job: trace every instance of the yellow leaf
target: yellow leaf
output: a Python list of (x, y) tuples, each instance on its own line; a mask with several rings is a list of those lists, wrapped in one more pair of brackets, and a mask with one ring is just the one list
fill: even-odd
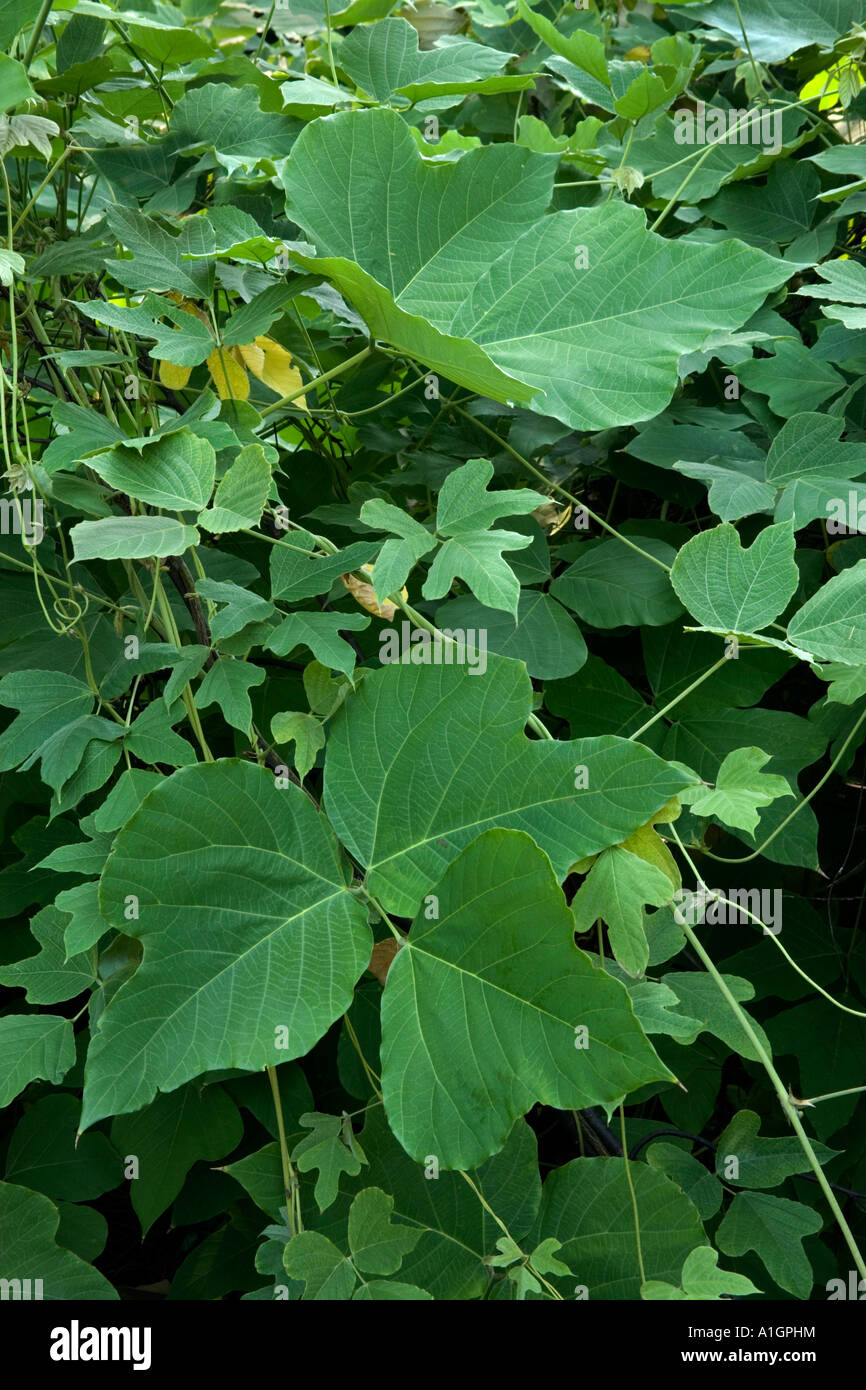
[(187, 385), (191, 374), (191, 368), (180, 366), (164, 359), (159, 362), (159, 380), (165, 386), (171, 389), (181, 389)]
[[(394, 603), (387, 599), (379, 606), (372, 585), (359, 579), (352, 573), (341, 575), (342, 582), (362, 608), (374, 615), (390, 621), (395, 617), (396, 607)], [(408, 594), (405, 586), (401, 592), (401, 597), (407, 602)], [(360, 567), (367, 572), (371, 572), (373, 567), (370, 563)]]
[(221, 400), (232, 399), (246, 400), (249, 395), (249, 380), (243, 368), (232, 355), (232, 349), (216, 349), (207, 359), (207, 365)]
[[(272, 338), (263, 335), (256, 338), (253, 344), (240, 345), (239, 352), (249, 370), (267, 386), (281, 397), (287, 396), (300, 389), (303, 383), (300, 371), (294, 366), (291, 354)], [(299, 396), (295, 402), (301, 409), (306, 409), (305, 396)]]

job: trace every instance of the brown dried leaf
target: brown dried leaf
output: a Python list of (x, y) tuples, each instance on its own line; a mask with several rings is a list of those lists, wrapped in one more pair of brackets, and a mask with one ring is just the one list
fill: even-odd
[(368, 969), (379, 981), (384, 988), (390, 966), (397, 953), (401, 948), (400, 943), (393, 938), (389, 938), (374, 945)]

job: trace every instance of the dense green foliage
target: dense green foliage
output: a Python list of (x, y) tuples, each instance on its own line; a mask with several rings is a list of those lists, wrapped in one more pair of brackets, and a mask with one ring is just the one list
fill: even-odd
[(224, 2), (1, 0), (0, 355), (5, 486), (0, 544), (0, 807), (8, 850), (0, 878), (0, 1279), (43, 1280), (44, 1298), (295, 1299), (827, 1299), (865, 1281), (866, 1002), (861, 821), (866, 729), (866, 198), (864, 31), (858, 0), (716, 0), (665, 5), (468, 0), (462, 5), (286, 0), (262, 12)]

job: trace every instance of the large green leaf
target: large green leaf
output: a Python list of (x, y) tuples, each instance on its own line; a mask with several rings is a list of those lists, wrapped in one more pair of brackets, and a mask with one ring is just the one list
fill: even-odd
[(635, 1019), (626, 992), (573, 944), (574, 923), (545, 855), (521, 832), (493, 829), (480, 836), (452, 863), (417, 918), (389, 970), (382, 1005), (382, 1092), (389, 1123), (406, 1150), (419, 1162), (432, 1153), (442, 1167), (466, 1169), (501, 1149), (516, 1118), (538, 1101), (563, 1109), (616, 1103), (628, 1092), (649, 1081), (670, 1078)]
[(75, 1134), (80, 1109), (77, 1095), (56, 1091), (45, 1096), (28, 1109), (14, 1130), (6, 1156), (5, 1173), (6, 1178), (53, 1197), (74, 1201), (98, 1197), (117, 1186), (123, 1179), (121, 1159), (104, 1134), (97, 1132), (80, 1137)]
[(189, 1169), (198, 1159), (213, 1160), (227, 1157), (243, 1138), (243, 1127), (237, 1107), (223, 1089), (216, 1085), (199, 1088), (191, 1083), (167, 1095), (158, 1095), (147, 1107), (133, 1115), (120, 1116), (114, 1121), (111, 1131), (112, 1142), (121, 1156), (134, 1155), (138, 1161), (136, 1177), (130, 1184), (131, 1200), (145, 1236), (155, 1220), (172, 1202), (180, 1190)]
[(212, 445), (187, 428), (156, 439), (142, 451), (118, 445), (108, 452), (89, 458), (88, 463), (111, 487), (151, 506), (173, 511), (200, 510), (207, 503), (214, 485), (215, 469), (215, 454)]
[(696, 1207), (673, 1181), (643, 1163), (629, 1162), (627, 1175), (624, 1159), (578, 1159), (554, 1170), (544, 1184), (543, 1201), (533, 1238), (554, 1237), (563, 1244), (557, 1256), (572, 1268), (575, 1277), (567, 1283), (556, 1281), (563, 1295), (574, 1297), (576, 1281), (580, 1296), (590, 1301), (638, 1299), (641, 1279), (636, 1251), (635, 1202), (639, 1213), (641, 1249), (646, 1278), (679, 1283), (683, 1262), (692, 1250), (707, 1243)]
[(532, 85), (532, 77), (520, 75), (504, 78), (497, 76), (512, 56), (472, 41), (456, 41), (444, 47), (419, 51), (417, 30), (404, 18), (393, 17), (373, 25), (358, 25), (341, 46), (340, 67), (361, 88), (382, 103), (387, 102), (392, 94), (398, 93), (415, 102), (438, 96), (468, 92), (492, 92), (524, 88)]
[(677, 553), (665, 543), (651, 538), (635, 537), (633, 543), (646, 552), (646, 556), (639, 554), (620, 539), (587, 541), (582, 544), (577, 558), (553, 583), (550, 593), (586, 621), (601, 629), (627, 625), (663, 625), (681, 613), (682, 608), (664, 566), (671, 566)]
[(739, 6), (728, 0), (713, 0), (713, 4), (689, 5), (687, 16), (731, 36), (739, 47), (742, 41), (744, 25), (751, 51), (756, 58), (769, 62), (780, 62), (802, 48), (815, 44), (831, 49), (838, 38), (863, 17), (860, 0), (740, 0)]
[(453, 666), (390, 665), (369, 675), (334, 718), (326, 753), (324, 802), (332, 825), (345, 845), (367, 869), (370, 888), (395, 913), (411, 917), (446, 865), (479, 833), (494, 826), (527, 831), (546, 853), (561, 880), (578, 860), (624, 840), (690, 780), (681, 770), (668, 766), (642, 745), (611, 737), (563, 741), (530, 741), (522, 732), (530, 712), (531, 686), (523, 664), (489, 654), (484, 675)]
[[(76, 1301), (117, 1299), (118, 1295), (105, 1277), (90, 1264), (55, 1242), (61, 1214), (47, 1196), (3, 1181), (0, 1185), (0, 1248), (2, 1255), (1, 1278), (41, 1281), (41, 1297), (46, 1300)], [(37, 1296), (31, 1282), (31, 1297)]]
[(774, 620), (784, 609), (796, 590), (800, 578), (794, 559), (793, 527), (785, 523), (766, 527), (747, 550), (743, 548), (737, 530), (728, 522), (692, 537), (678, 553), (671, 575), (673, 585), (686, 607), (704, 626), (723, 632), (758, 632)]
[(196, 529), (170, 517), (150, 516), (110, 517), (96, 521), (83, 521), (72, 527), (70, 533), (74, 548), (74, 559), (80, 561), (92, 559), (137, 559), (178, 554), (197, 543), (199, 537)]
[(116, 237), (132, 254), (131, 258), (106, 261), (107, 269), (120, 283), (137, 290), (160, 291), (172, 290), (203, 299), (210, 294), (213, 283), (213, 264), (182, 260), (187, 241), (184, 236), (174, 237), (165, 232), (154, 219), (121, 207), (114, 207), (107, 210), (107, 220)]
[(329, 828), (296, 786), (279, 787), (266, 769), (229, 760), (183, 768), (152, 791), (117, 838), (100, 882), (100, 906), (107, 920), (144, 943), (144, 961), (103, 1012), (88, 1055), (82, 1128), (101, 1117), (141, 1108), (160, 1090), (171, 1091), (203, 1072), (222, 1067), (253, 1069), (304, 1055), (350, 1003), (354, 986), (370, 956), (371, 942), (363, 908), (347, 891), (345, 871)]
[(541, 590), (523, 588), (519, 595), (516, 625), (510, 614), (483, 606), (468, 595), (444, 604), (437, 609), (436, 622), (440, 630), (474, 633), (478, 642), (482, 632), (486, 634), (487, 650), (524, 662), (530, 675), (545, 680), (570, 676), (582, 667), (587, 659), (587, 648), (578, 625), (560, 604)]
[(533, 387), (532, 408), (579, 428), (597, 428), (649, 418), (664, 408), (676, 388), (678, 357), (699, 347), (710, 332), (739, 327), (789, 272), (777, 261), (735, 242), (700, 247), (648, 234), (643, 212), (622, 202), (546, 216), (556, 159), (506, 144), (489, 145), (448, 163), (425, 162), (405, 124), (394, 112), (347, 112), (306, 126), (284, 170), (288, 212), (314, 243), (315, 253), (293, 252), (301, 264), (321, 270), (353, 301), (374, 332), (460, 383), (500, 400), (528, 401)]
[(822, 660), (838, 662), (853, 666), (866, 664), (866, 560), (860, 560), (857, 564), (830, 579), (793, 617), (788, 626), (789, 639)]

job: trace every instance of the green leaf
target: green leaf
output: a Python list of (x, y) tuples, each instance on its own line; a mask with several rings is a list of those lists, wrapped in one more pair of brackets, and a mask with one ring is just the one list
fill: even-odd
[(0, 48), (9, 48), (18, 33), (28, 27), (36, 18), (41, 7), (40, 0), (0, 0)]
[(305, 1283), (304, 1300), (347, 1301), (351, 1296), (357, 1277), (351, 1263), (331, 1241), (316, 1231), (303, 1231), (294, 1236), (286, 1247), (284, 1255), (284, 1266), (289, 1276)]
[[(364, 1174), (366, 1183), (386, 1189), (395, 1199), (395, 1217), (424, 1232), (424, 1237), (411, 1253), (404, 1255), (400, 1276), (430, 1292), (437, 1300), (469, 1299), (483, 1296), (490, 1279), (482, 1260), (502, 1231), (460, 1173), (440, 1169), (432, 1154), (420, 1165), (410, 1158), (394, 1136), (380, 1106), (368, 1110), (361, 1140), (369, 1165)], [(521, 1240), (536, 1218), (541, 1195), (536, 1139), (530, 1127), (520, 1119), (511, 1131), (505, 1149), (469, 1174), (484, 1199), (517, 1238)], [(342, 1198), (334, 1209), (333, 1226), (322, 1227), (335, 1239), (344, 1240), (348, 1202)]]
[(551, 585), (551, 595), (595, 627), (608, 628), (626, 625), (663, 625), (681, 613), (682, 607), (671, 587), (671, 581), (664, 567), (673, 564), (676, 552), (662, 541), (638, 536), (628, 539), (662, 564), (638, 554), (620, 539), (582, 542), (578, 557)]
[(596, 35), (580, 29), (567, 37), (559, 32), (554, 23), (534, 11), (525, 0), (518, 0), (518, 12), (520, 16), (549, 48), (594, 77), (599, 82), (605, 86), (610, 87), (604, 44)]
[[(679, 1002), (678, 1012), (691, 1020), (699, 1019), (703, 1023), (702, 1031), (709, 1031), (724, 1042), (731, 1051), (754, 1062), (761, 1061), (754, 1043), (746, 1033), (738, 1019), (710, 976), (697, 971), (669, 972), (663, 976), (663, 983), (674, 991)], [(754, 998), (755, 987), (747, 980), (728, 975), (723, 977), (729, 991), (738, 1002)], [(761, 1025), (750, 1016), (750, 1025), (768, 1056), (772, 1054), (772, 1048)]]
[(65, 914), (54, 907), (46, 907), (34, 917), (30, 925), (31, 931), (40, 947), (38, 954), (0, 967), (0, 983), (12, 988), (24, 988), (28, 1004), (51, 1004), (72, 999), (92, 987), (96, 981), (95, 960), (83, 954), (73, 954), (68, 959), (64, 943)]
[(214, 604), (221, 605), (219, 611), (213, 614), (210, 621), (211, 635), (218, 642), (242, 632), (248, 625), (269, 620), (275, 615), (275, 609), (269, 601), (256, 593), (231, 581), (221, 581), (204, 578), (196, 581), (196, 592)]
[(674, 465), (676, 471), (706, 483), (709, 489), (708, 500), (711, 509), (722, 521), (732, 522), (759, 512), (771, 510), (776, 498), (776, 489), (763, 481), (763, 466), (760, 461), (744, 460), (728, 461), (722, 454), (700, 462), (679, 460)]
[(392, 1280), (372, 1280), (359, 1287), (352, 1296), (352, 1301), (429, 1301), (433, 1296), (426, 1291), (415, 1286)]
[(503, 1147), (515, 1119), (537, 1102), (577, 1109), (603, 1102), (614, 1104), (639, 1084), (669, 1077), (638, 1026), (623, 988), (595, 967), (573, 944), (574, 923), (546, 859), (526, 834), (494, 829), (478, 837), (449, 868), (425, 903), (388, 972), (382, 1006), (382, 1093), (389, 1122), (404, 1148), (419, 1161), (434, 1153), (442, 1167), (464, 1169), (479, 1163)]
[(846, 383), (844, 377), (829, 364), (816, 357), (814, 351), (806, 347), (799, 339), (795, 341), (782, 340), (774, 344), (774, 356), (741, 362), (737, 367), (737, 376), (744, 387), (768, 397), (770, 409), (779, 416), (790, 418), (803, 411), (810, 412), (842, 390)]
[[(61, 932), (66, 964), (71, 965), (76, 956), (88, 951), (108, 932), (109, 927), (98, 911), (98, 880), (77, 886), (58, 894), (55, 906), (62, 914), (71, 914), (70, 919)], [(102, 857), (102, 861), (96, 868), (97, 873), (101, 871), (110, 845), (106, 845)], [(95, 982), (95, 972), (91, 972), (91, 980), (84, 988)], [(79, 968), (83, 971), (87, 962), (81, 962)]]
[(749, 38), (750, 50), (757, 59), (772, 63), (781, 62), (802, 48), (816, 44), (825, 48), (832, 48), (839, 37), (847, 32), (850, 26), (862, 19), (862, 11), (857, 0), (783, 0), (742, 0), (736, 5), (730, 0), (713, 0), (713, 4), (691, 5), (685, 13), (689, 18), (723, 31), (739, 44), (742, 40), (744, 24)]
[(185, 716), (185, 706), (179, 701), (167, 711), (163, 702), (157, 700), (148, 705), (132, 723), (124, 741), (127, 750), (142, 761), (151, 764), (162, 763), (172, 767), (184, 766), (196, 761), (196, 756), (191, 744), (174, 732), (172, 725)]
[(866, 664), (866, 560), (860, 560), (857, 564), (830, 579), (794, 616), (788, 625), (788, 638), (820, 660), (838, 662), (853, 666)]
[(21, 275), (25, 269), (25, 259), (17, 253), (3, 248), (0, 252), (0, 284), (7, 287), (11, 286), (15, 275)]
[(69, 1019), (49, 1014), (9, 1014), (0, 1017), (0, 1106), (6, 1108), (33, 1079), (40, 1078), (58, 1086), (76, 1060), (72, 1023)]
[(199, 514), (198, 524), (206, 530), (218, 535), (230, 532), (257, 527), (270, 494), (272, 482), (270, 467), (261, 446), (254, 443), (242, 449), (219, 483), (211, 506)]
[(215, 473), (215, 452), (211, 445), (188, 429), (183, 429), (166, 436), (158, 437), (142, 451), (117, 445), (111, 451), (88, 458), (88, 464), (114, 489), (151, 506), (171, 511), (200, 510), (207, 502), (213, 489)]
[(279, 624), (267, 641), (267, 648), (280, 656), (288, 656), (296, 647), (305, 646), (323, 666), (351, 675), (356, 663), (356, 652), (338, 633), (342, 631), (362, 631), (369, 626), (370, 618), (359, 613), (313, 612), (293, 612)]
[(206, 674), (195, 694), (195, 705), (199, 710), (215, 703), (219, 706), (227, 722), (242, 733), (248, 734), (252, 720), (252, 709), (249, 691), (265, 682), (266, 674), (264, 669), (253, 664), (229, 658), (223, 658), (215, 663)]
[(48, 1095), (29, 1108), (14, 1130), (7, 1153), (5, 1175), (7, 1179), (50, 1196), (72, 1201), (86, 1200), (97, 1197), (117, 1186), (123, 1179), (120, 1157), (104, 1135), (100, 1133), (78, 1136), (76, 1130), (80, 1108), (77, 1096), (63, 1092)]
[(747, 550), (743, 548), (737, 530), (728, 522), (692, 537), (678, 552), (671, 574), (671, 581), (683, 603), (700, 623), (716, 631), (746, 633), (758, 632), (767, 626), (784, 610), (797, 588), (799, 575), (794, 559), (793, 527), (787, 523), (765, 527)]
[(106, 218), (116, 239), (132, 253), (132, 259), (106, 261), (107, 271), (120, 283), (136, 290), (159, 291), (177, 291), (194, 298), (206, 298), (213, 292), (213, 264), (184, 261), (181, 256), (187, 242), (184, 236), (173, 237), (164, 231), (154, 219), (120, 206), (109, 206), (106, 210)]
[(148, 1106), (134, 1114), (117, 1117), (111, 1128), (111, 1141), (120, 1156), (134, 1155), (138, 1162), (137, 1173), (130, 1186), (132, 1204), (139, 1218), (143, 1237), (160, 1214), (167, 1209), (180, 1191), (189, 1170), (196, 1161), (221, 1159), (230, 1153), (243, 1138), (243, 1126), (236, 1105), (219, 1085), (204, 1086), (186, 1085), (168, 1095), (158, 1095)]
[(717, 1301), (724, 1296), (741, 1297), (760, 1292), (748, 1278), (736, 1273), (718, 1269), (718, 1252), (709, 1246), (699, 1246), (688, 1255), (683, 1266), (681, 1278), (681, 1289), (659, 1281), (649, 1280), (641, 1287), (641, 1297), (646, 1300)]
[(2, 90), (2, 111), (8, 111), (29, 100), (38, 100), (37, 96), (28, 79), (24, 65), (5, 54), (0, 54), (0, 90)]
[(492, 826), (526, 831), (550, 858), (558, 878), (563, 879), (574, 862), (624, 840), (689, 781), (686, 774), (664, 763), (642, 745), (607, 737), (569, 742), (528, 740), (522, 731), (530, 712), (530, 680), (521, 664), (490, 656), (483, 679), (457, 667), (392, 665), (367, 676), (334, 717), (326, 753), (324, 803), (337, 835), (368, 872), (368, 887), (388, 911), (411, 917), (444, 869), (471, 840)]
[(488, 485), (494, 474), (493, 465), (486, 459), (473, 459), (446, 476), (439, 493), (436, 516), (436, 534), (447, 537), (459, 537), (486, 530), (503, 516), (527, 515), (548, 502), (546, 495), (528, 489), (488, 491)]
[(535, 589), (522, 589), (518, 601), (516, 626), (509, 613), (484, 607), (468, 595), (442, 605), (435, 614), (439, 631), (464, 633), (471, 645), (473, 633), (479, 649), (486, 633), (486, 648), (502, 656), (522, 661), (531, 676), (546, 680), (573, 675), (587, 661), (587, 648), (578, 626), (564, 608), (547, 594)]
[(670, 879), (662, 870), (622, 846), (617, 846), (606, 850), (597, 858), (572, 902), (577, 932), (586, 932), (601, 918), (608, 924), (611, 949), (619, 962), (631, 975), (642, 975), (650, 958), (645, 931), (644, 905), (660, 906), (669, 901), (673, 891)]
[(84, 561), (94, 559), (140, 559), (181, 554), (199, 541), (199, 535), (196, 529), (170, 517), (138, 516), (80, 522), (72, 527), (69, 534), (74, 546), (74, 561)]
[[(703, 129), (686, 106), (672, 115), (663, 113), (655, 119), (651, 130), (636, 136), (631, 145), (627, 162), (651, 181), (656, 198), (680, 200), (676, 197), (685, 176), (681, 160), (689, 158), (688, 202), (693, 204), (712, 197), (727, 182), (758, 175), (770, 169), (782, 152), (791, 152), (803, 142), (802, 128), (807, 121), (803, 109), (764, 113), (770, 128), (765, 133), (756, 128), (761, 112), (755, 107), (748, 122), (744, 99), (742, 108), (730, 106), (717, 88)], [(610, 164), (615, 165), (621, 156), (621, 147), (611, 131), (606, 130), (598, 136), (597, 151), (606, 155)], [(709, 119), (713, 111), (721, 113), (725, 128), (724, 139), (713, 130)], [(733, 139), (729, 132), (741, 121), (739, 129)], [(546, 66), (559, 68), (560, 60), (554, 60)], [(740, 143), (744, 130), (749, 138), (747, 143)], [(690, 152), (684, 155), (684, 145)]]
[(275, 743), (281, 745), (295, 742), (294, 763), (295, 770), (302, 781), (315, 763), (316, 755), (325, 745), (325, 734), (321, 721), (313, 715), (301, 712), (282, 712), (273, 716), (271, 723), (271, 732)]
[(3, 1251), (3, 1276), (11, 1279), (41, 1281), (41, 1297), (47, 1300), (75, 1301), (84, 1300), (116, 1300), (118, 1295), (106, 1278), (90, 1264), (56, 1243), (60, 1214), (56, 1206), (42, 1194), (11, 1183), (0, 1182), (0, 1247)]
[(108, 1237), (108, 1224), (102, 1213), (90, 1206), (83, 1204), (57, 1203), (57, 1209), (60, 1214), (60, 1223), (57, 1234), (57, 1243), (63, 1248), (71, 1251), (90, 1264), (103, 1253)]
[(294, 602), (328, 592), (331, 586), (343, 574), (359, 568), (374, 559), (377, 549), (376, 543), (356, 542), (334, 555), (316, 554), (316, 540), (312, 534), (302, 530), (294, 530), (289, 544), (272, 546), (270, 561), (270, 572), (273, 598)]
[(0, 769), (5, 770), (21, 765), (30, 766), (52, 740), (65, 729), (89, 717), (94, 698), (90, 687), (76, 678), (57, 671), (25, 670), (8, 673), (0, 681), (0, 704), (21, 711), (0, 736)]
[(694, 1203), (703, 1221), (716, 1215), (722, 1206), (724, 1190), (720, 1181), (693, 1155), (677, 1143), (655, 1141), (646, 1148), (646, 1160), (649, 1165), (664, 1173), (682, 1189)]
[(715, 816), (726, 825), (754, 832), (759, 820), (757, 807), (765, 807), (779, 797), (795, 795), (785, 779), (777, 774), (762, 774), (761, 770), (770, 759), (770, 755), (755, 747), (735, 749), (725, 757), (717, 775), (715, 788), (687, 788), (680, 795), (680, 800), (690, 805), (695, 815)]
[[(752, 1110), (740, 1110), (735, 1114), (716, 1143), (716, 1171), (719, 1177), (735, 1185), (752, 1189), (778, 1187), (786, 1178), (809, 1170), (809, 1164), (799, 1140), (793, 1134), (777, 1138), (758, 1138), (762, 1119)], [(812, 1139), (811, 1144), (820, 1163), (826, 1163), (839, 1153)]]
[(415, 1249), (423, 1231), (393, 1222), (394, 1198), (378, 1188), (370, 1187), (356, 1194), (349, 1212), (348, 1239), (353, 1262), (356, 1268), (366, 1273), (385, 1275), (396, 1273), (402, 1263), (404, 1255)]
[[(293, 250), (295, 260), (328, 276), (355, 305), (373, 332), (456, 382), (495, 399), (525, 403), (576, 428), (593, 429), (652, 417), (665, 407), (676, 387), (678, 357), (699, 347), (709, 332), (740, 327), (772, 288), (785, 280), (789, 268), (737, 242), (701, 247), (648, 234), (643, 211), (621, 203), (545, 215), (557, 158), (498, 143), (470, 151), (455, 162), (425, 163), (407, 127), (394, 111), (346, 112), (305, 127), (284, 169), (288, 213), (315, 245), (315, 255)], [(378, 213), (386, 204), (393, 214), (384, 223)], [(326, 187), (320, 178), (323, 166), (332, 170)], [(610, 361), (616, 358), (618, 376), (611, 378)]]
[[(419, 51), (417, 30), (404, 18), (386, 18), (375, 25), (357, 25), (340, 48), (340, 67), (358, 87), (385, 104), (392, 94), (399, 93), (412, 102), (449, 94), (514, 90), (532, 85), (532, 79), (525, 76), (496, 78), (513, 55), (486, 47), (474, 41), (453, 41), (446, 46)], [(291, 89), (285, 94), (291, 99)]]
[(113, 998), (101, 1017), (88, 1054), (82, 1129), (104, 1116), (142, 1108), (159, 1090), (171, 1091), (203, 1072), (225, 1066), (250, 1070), (304, 1055), (351, 1003), (353, 988), (370, 958), (371, 938), (363, 906), (349, 895), (334, 836), (298, 787), (277, 788), (272, 774), (256, 766), (224, 760), (181, 769), (155, 788), (116, 839), (100, 883), (100, 907), (107, 920), (144, 943), (144, 960), (132, 978)]
[[(215, 340), (207, 325), (195, 316), (183, 310), (166, 299), (153, 295), (145, 295), (140, 304), (133, 306), (116, 305), (102, 300), (86, 302), (70, 301), (74, 307), (98, 324), (116, 328), (128, 333), (154, 339), (157, 346), (150, 350), (150, 357), (169, 361), (179, 366), (193, 367), (205, 361), (215, 348)], [(171, 328), (159, 321), (167, 317), (171, 322)]]
[(808, 1299), (812, 1287), (813, 1277), (810, 1263), (803, 1249), (803, 1238), (820, 1230), (823, 1223), (819, 1214), (811, 1208), (796, 1202), (759, 1192), (741, 1192), (735, 1196), (716, 1233), (717, 1246), (725, 1254), (740, 1256), (751, 1250), (757, 1254), (775, 1283), (798, 1299)]
[(239, 166), (254, 165), (261, 159), (280, 160), (291, 150), (299, 124), (281, 113), (261, 110), (257, 90), (251, 85), (230, 86), (220, 81), (189, 88), (173, 108), (169, 129), (179, 148), (189, 153), (211, 147), (224, 167), (231, 170)]
[(448, 593), (456, 577), (462, 578), (481, 603), (489, 607), (506, 611), (516, 619), (521, 584), (510, 565), (504, 560), (502, 552), (526, 548), (532, 542), (529, 536), (515, 532), (493, 530), (461, 533), (456, 537), (446, 540), (436, 555), (422, 589), (425, 598), (442, 598)]
[(293, 1147), (291, 1156), (299, 1171), (304, 1173), (319, 1169), (315, 1187), (315, 1198), (320, 1211), (325, 1211), (338, 1197), (340, 1173), (345, 1173), (356, 1177), (367, 1160), (353, 1132), (349, 1118), (313, 1112), (300, 1116), (299, 1124), (313, 1131)]
[(685, 1257), (707, 1241), (695, 1206), (670, 1179), (641, 1162), (630, 1162), (626, 1173), (625, 1160), (618, 1158), (577, 1159), (553, 1170), (544, 1183), (542, 1204), (533, 1238), (554, 1237), (562, 1243), (558, 1256), (574, 1272), (568, 1284), (558, 1286), (565, 1297), (574, 1297), (575, 1280), (590, 1302), (639, 1298), (640, 1273), (635, 1254), (634, 1202), (640, 1213), (641, 1251), (647, 1279), (678, 1281)]

